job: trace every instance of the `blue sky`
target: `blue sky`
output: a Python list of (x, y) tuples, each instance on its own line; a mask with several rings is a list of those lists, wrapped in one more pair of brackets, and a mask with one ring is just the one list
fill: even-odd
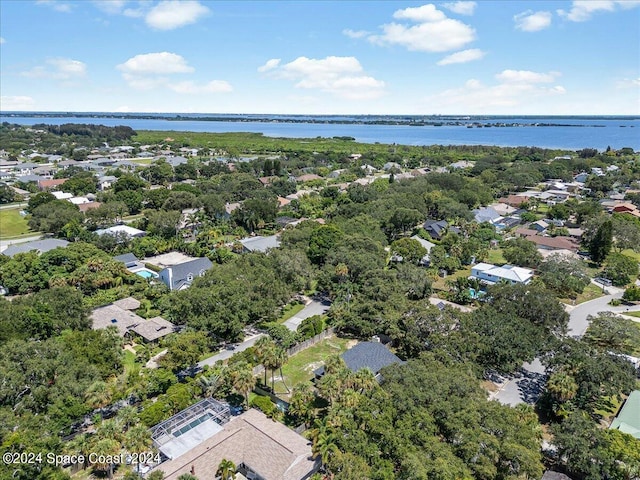
[(136, 1), (2, 0), (0, 4), (0, 89), (2, 110), (243, 113), (376, 114), (447, 114), (640, 115), (640, 1), (454, 1), (435, 2), (335, 1), (243, 2), (155, 0)]

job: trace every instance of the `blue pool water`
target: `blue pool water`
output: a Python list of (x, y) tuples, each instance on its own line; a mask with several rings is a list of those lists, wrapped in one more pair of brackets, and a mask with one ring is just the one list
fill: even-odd
[(143, 269), (141, 270), (135, 272), (135, 273), (140, 276), (146, 279), (156, 278), (159, 276), (154, 272), (150, 271), (150, 270)]

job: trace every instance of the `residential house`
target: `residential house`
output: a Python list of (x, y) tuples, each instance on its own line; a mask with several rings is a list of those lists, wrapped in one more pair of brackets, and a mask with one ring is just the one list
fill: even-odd
[(383, 165), (383, 170), (388, 171), (393, 169), (394, 170), (400, 171), (402, 169), (401, 165), (395, 162), (388, 162)]
[(92, 329), (96, 330), (111, 327), (116, 327), (118, 333), (122, 338), (133, 333), (140, 336), (147, 342), (153, 342), (175, 331), (175, 326), (170, 322), (161, 317), (156, 317), (149, 319), (144, 319), (133, 312), (140, 307), (140, 302), (132, 297), (128, 297), (117, 301), (105, 306), (94, 309), (90, 316), (92, 323)]
[(171, 291), (178, 290), (182, 290), (188, 288), (196, 277), (200, 276), (204, 276), (205, 272), (212, 267), (212, 263), (207, 257), (198, 258), (179, 264), (167, 267), (159, 272), (159, 280), (163, 282)]
[(550, 250), (569, 250), (573, 252), (577, 252), (579, 248), (579, 245), (577, 241), (571, 237), (561, 236), (552, 237), (536, 235), (525, 236), (526, 239), (536, 244), (539, 249)]
[(484, 207), (482, 208), (473, 210), (474, 218), (477, 223), (483, 223), (498, 224), (502, 218), (501, 214), (492, 207)]
[(100, 176), (97, 178), (98, 186), (99, 190), (103, 191), (108, 189), (117, 181), (117, 177), (109, 175), (102, 175), (104, 176)]
[(117, 225), (108, 228), (96, 230), (95, 233), (99, 235), (106, 235), (104, 234), (113, 235), (125, 235), (131, 238), (136, 238), (143, 237), (147, 234), (145, 231), (134, 228), (127, 225)]
[(276, 180), (280, 177), (274, 176), (266, 176), (264, 177), (259, 177), (258, 179), (263, 186), (266, 187), (270, 185)]
[(471, 161), (459, 161), (449, 165), (449, 168), (454, 170), (471, 168), (475, 166), (475, 162)]
[(640, 211), (634, 204), (627, 202), (621, 203), (614, 206), (611, 213), (623, 213), (631, 215), (637, 218), (640, 218)]
[(436, 245), (422, 238), (417, 235), (413, 235), (411, 239), (419, 242), (421, 246), (427, 250), (427, 254), (419, 261), (419, 265), (424, 266), (428, 266), (430, 263), (430, 253), (431, 249)]
[(310, 173), (308, 174), (304, 174), (297, 177), (294, 179), (298, 182), (306, 182), (318, 180), (323, 180), (323, 177), (320, 176), (315, 174)]
[(60, 179), (45, 179), (38, 181), (38, 189), (42, 191), (47, 191), (54, 188), (58, 187), (65, 183), (67, 180), (66, 178), (62, 178)]
[(619, 430), (625, 433), (629, 434), (635, 438), (640, 440), (640, 390), (633, 390), (611, 424), (609, 428)]
[(22, 162), (24, 163), (19, 163), (13, 167), (14, 173), (18, 176), (26, 176), (34, 174), (33, 170), (41, 165), (40, 164), (27, 162)]
[(279, 422), (274, 421), (256, 409), (250, 409), (238, 416), (229, 417), (228, 406), (205, 398), (206, 406), (200, 407), (200, 402), (159, 425), (152, 429), (154, 444), (165, 457), (170, 456), (170, 460), (162, 463), (155, 469), (164, 472), (164, 480), (177, 480), (181, 475), (189, 474), (203, 478), (213, 478), (223, 458), (235, 463), (239, 478), (262, 480), (307, 480), (320, 468), (320, 460), (312, 455), (311, 442)]
[(527, 284), (531, 282), (534, 272), (530, 269), (510, 265), (498, 266), (486, 263), (480, 263), (472, 267), (471, 278), (475, 278), (489, 284), (493, 284), (505, 281), (506, 282), (512, 284)]
[(438, 220), (427, 220), (423, 225), (424, 230), (434, 239), (439, 240), (444, 236), (447, 231), (448, 223), (444, 220), (436, 221)]
[(255, 252), (253, 251), (266, 252), (268, 249), (277, 248), (280, 246), (280, 241), (278, 235), (273, 235), (266, 237), (260, 236), (248, 237), (241, 239), (240, 242), (243, 247), (243, 252)]
[(548, 229), (550, 225), (547, 221), (543, 220), (539, 220), (530, 224), (530, 228), (534, 230), (539, 233), (543, 233), (544, 232)]
[(35, 251), (39, 254), (47, 252), (56, 248), (65, 248), (70, 243), (67, 241), (58, 239), (49, 238), (45, 239), (9, 245), (1, 254), (11, 257), (19, 253), (25, 253), (31, 251)]
[(121, 254), (123, 255), (114, 256), (113, 259), (114, 260), (124, 263), (126, 268), (130, 271), (144, 267), (143, 263), (140, 263), (138, 258), (132, 253)]
[[(370, 370), (379, 382), (382, 378), (380, 372), (383, 368), (393, 364), (399, 364), (404, 363), (384, 345), (379, 342), (360, 342), (350, 349), (344, 352), (341, 356), (347, 366), (353, 373), (365, 368)], [(324, 375), (324, 366), (314, 371), (317, 379)]]
[(364, 171), (366, 175), (371, 175), (377, 171), (377, 169), (371, 165), (367, 164), (360, 166), (360, 169)]

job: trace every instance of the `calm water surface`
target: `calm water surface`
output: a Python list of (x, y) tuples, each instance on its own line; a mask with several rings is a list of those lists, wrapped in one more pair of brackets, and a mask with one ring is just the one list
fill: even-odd
[(562, 124), (562, 126), (527, 126), (470, 128), (456, 125), (429, 126), (301, 123), (287, 123), (252, 121), (199, 121), (195, 115), (180, 121), (156, 118), (103, 118), (95, 116), (80, 117), (18, 116), (7, 116), (1, 113), (0, 120), (23, 125), (76, 123), (99, 124), (109, 126), (126, 125), (136, 130), (182, 131), (223, 133), (230, 132), (243, 132), (262, 133), (266, 136), (275, 137), (304, 138), (343, 136), (355, 137), (357, 142), (414, 145), (465, 145), (530, 146), (575, 150), (585, 148), (605, 149), (609, 146), (614, 149), (629, 147), (640, 151), (640, 117), (614, 118), (599, 117), (587, 118), (561, 117), (543, 118), (502, 117), (498, 119), (482, 119), (481, 123), (517, 123), (526, 124), (541, 123)]

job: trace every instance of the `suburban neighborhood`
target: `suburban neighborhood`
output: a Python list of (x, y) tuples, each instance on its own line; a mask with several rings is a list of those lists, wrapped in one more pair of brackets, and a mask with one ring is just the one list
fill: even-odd
[[(347, 139), (273, 140), (247, 134), (194, 134), (188, 139), (178, 132), (138, 132), (122, 127), (83, 130), (69, 123), (63, 135), (51, 126), (24, 127), (3, 123), (0, 160), (0, 377), (10, 379), (0, 387), (0, 435), (3, 453), (18, 454), (47, 446), (29, 420), (44, 415), (60, 456), (94, 452), (128, 461), (91, 461), (42, 467), (20, 466), (16, 478), (224, 479), (507, 478), (636, 478), (640, 462), (638, 411), (640, 360), (640, 157), (631, 148), (604, 152), (485, 147), (412, 147), (356, 143)], [(444, 460), (438, 478), (427, 458), (433, 447)], [(521, 461), (513, 463), (512, 450), (521, 452)]]

